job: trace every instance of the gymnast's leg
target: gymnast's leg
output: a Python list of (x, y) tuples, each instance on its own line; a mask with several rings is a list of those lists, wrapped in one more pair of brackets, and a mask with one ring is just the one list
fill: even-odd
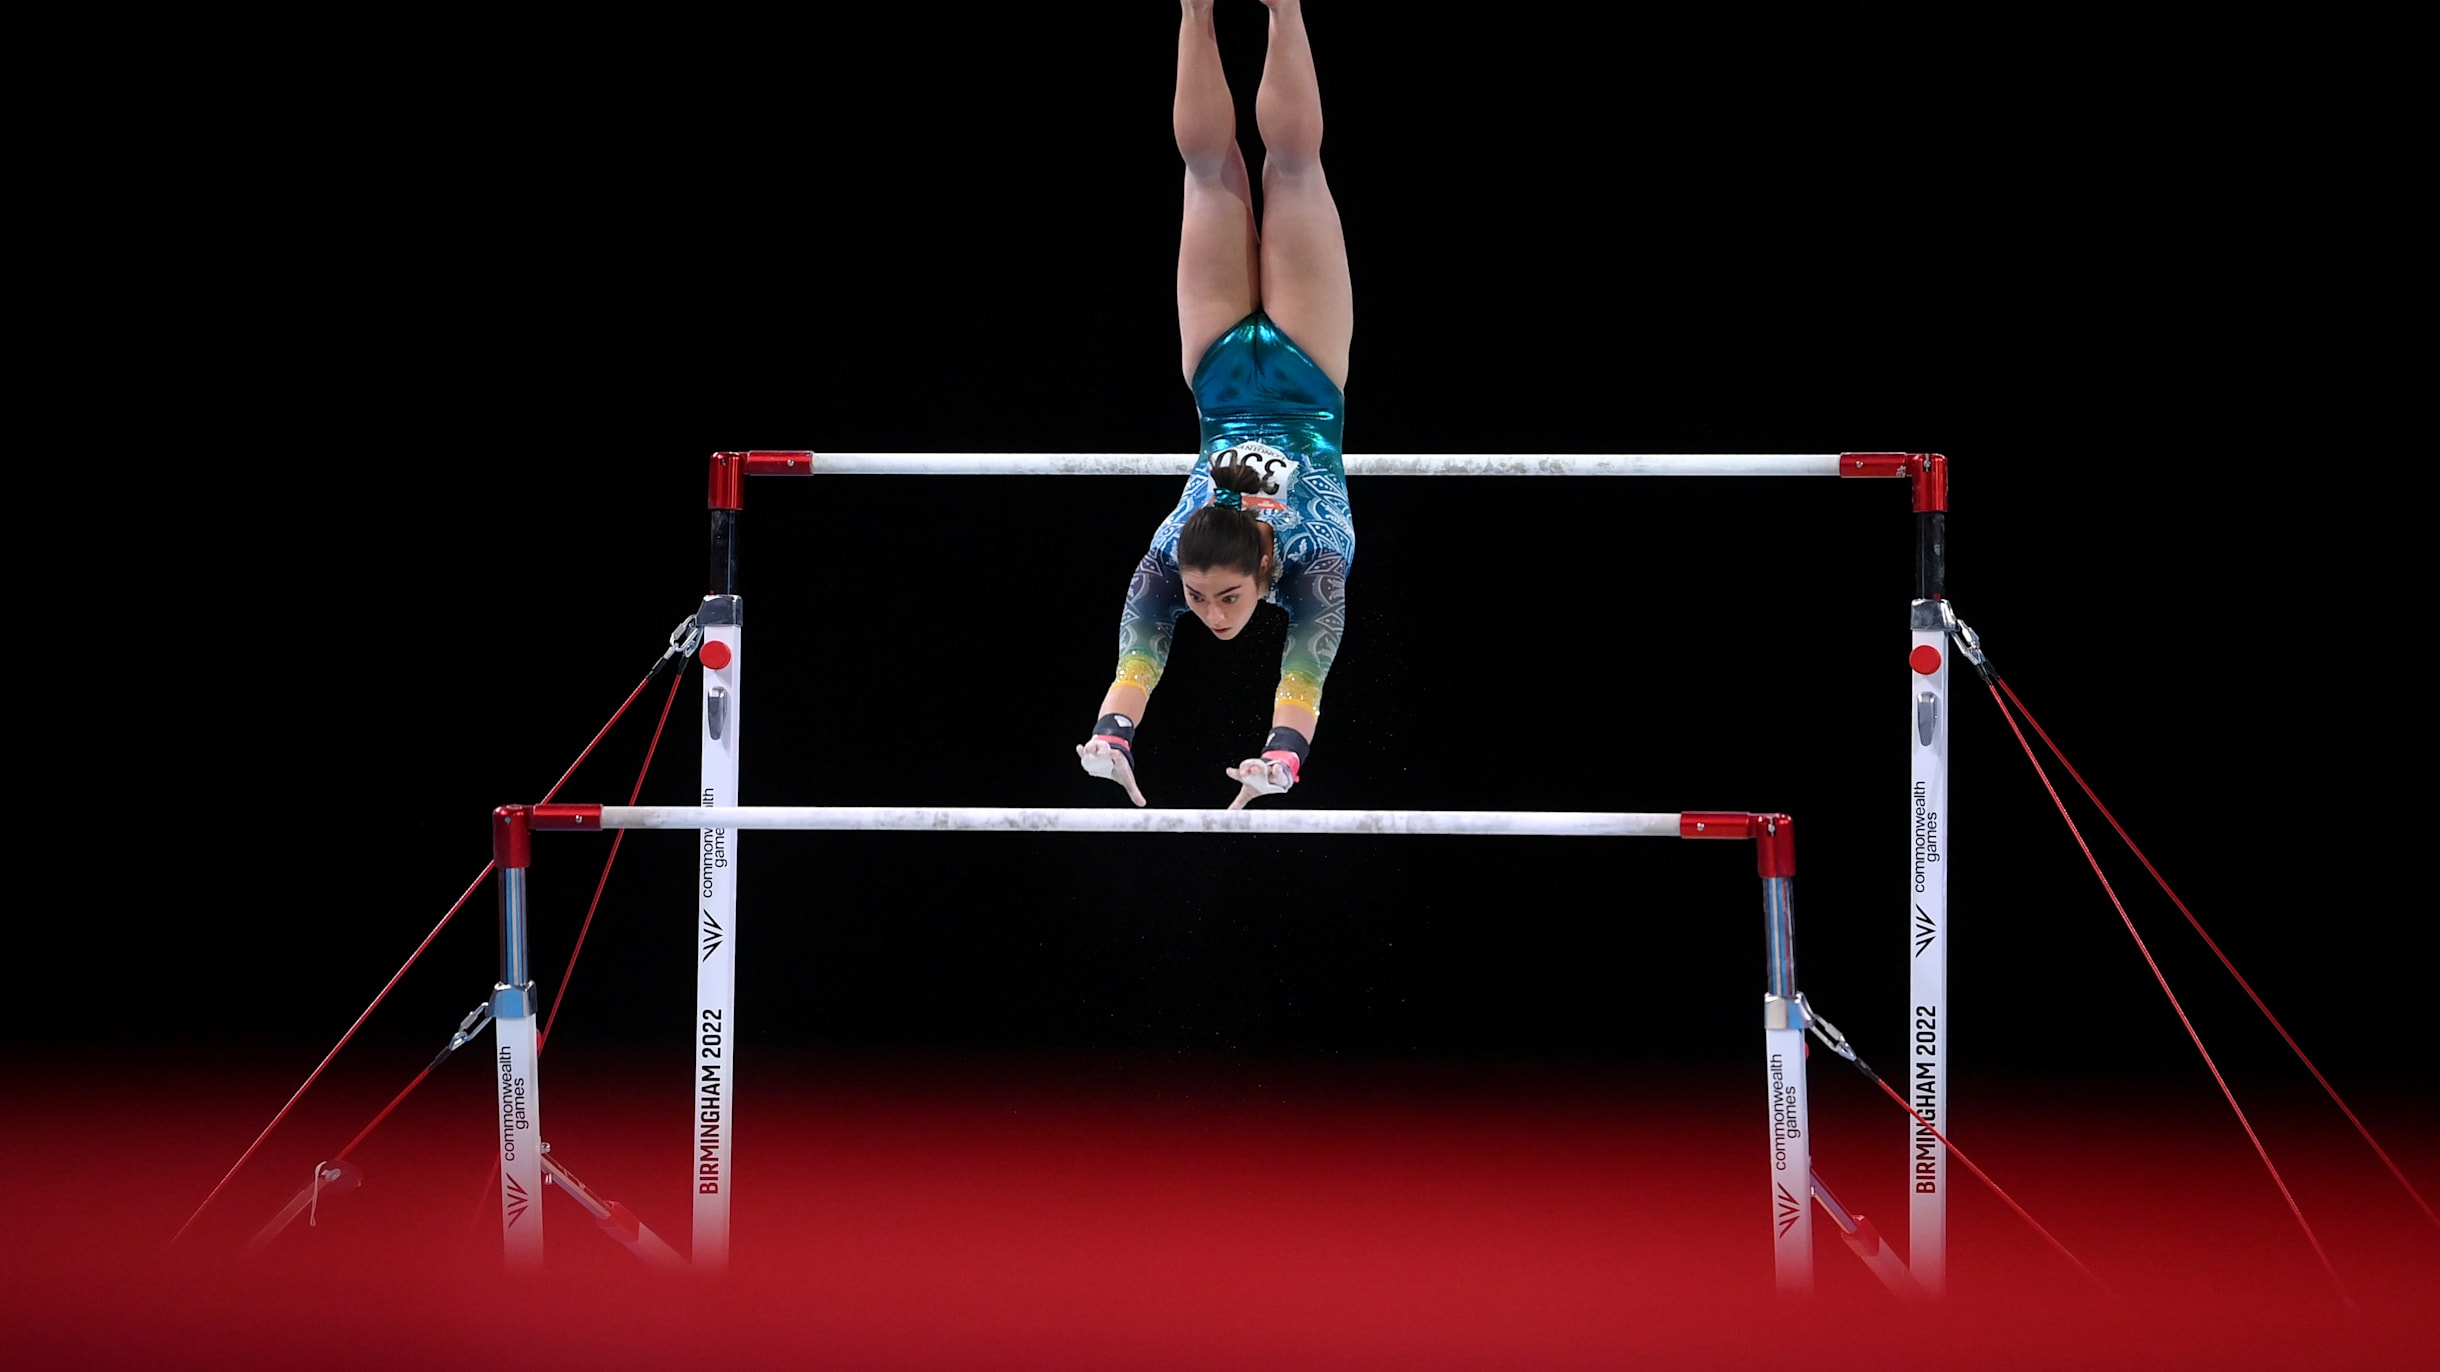
[(1256, 115), (1264, 152), (1261, 173), (1262, 204), (1258, 256), (1259, 302), (1270, 317), (1340, 388), (1345, 386), (1353, 324), (1352, 286), (1341, 220), (1321, 163), (1323, 120), (1317, 77), (1301, 10), (1302, 0), (1264, 0), (1271, 10), (1265, 67), (1256, 98)]
[(1212, 0), (1182, 0), (1172, 129), (1185, 169), (1176, 284), (1182, 372), (1188, 383), (1208, 346), (1261, 304), (1256, 227), (1247, 165), (1236, 139), (1236, 115), (1213, 25)]

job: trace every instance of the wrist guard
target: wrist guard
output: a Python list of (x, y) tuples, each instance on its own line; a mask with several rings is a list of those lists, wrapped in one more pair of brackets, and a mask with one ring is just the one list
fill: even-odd
[(1300, 779), (1302, 764), (1309, 752), (1309, 741), (1302, 733), (1287, 726), (1275, 726), (1271, 731), (1262, 755), (1265, 760), (1280, 764), (1287, 772), (1291, 783)]
[(1105, 743), (1126, 758), (1132, 768), (1132, 742), (1136, 727), (1133, 721), (1124, 715), (1113, 713), (1103, 715), (1095, 723), (1092, 736), (1093, 740)]

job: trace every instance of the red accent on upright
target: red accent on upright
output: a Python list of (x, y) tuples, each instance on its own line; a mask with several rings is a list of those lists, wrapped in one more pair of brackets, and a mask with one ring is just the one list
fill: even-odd
[(707, 507), (716, 510), (738, 510), (742, 509), (743, 479), (746, 474), (746, 454), (731, 452), (714, 452), (710, 459)]
[(1757, 862), (1759, 875), (1765, 878), (1792, 878), (1796, 871), (1792, 817), (1785, 814), (1754, 815), (1754, 836), (1757, 842)]
[(556, 803), (543, 803), (531, 807), (531, 827), (536, 830), (555, 831), (599, 831), (602, 827), (602, 806), (598, 804)]
[[(1878, 1256), (1882, 1246), (1882, 1240), (1877, 1228), (1861, 1213), (1851, 1216), (1857, 1227), (1854, 1233), (1841, 1232), (1844, 1240), (1851, 1249), (1861, 1257), (1869, 1259)], [(1806, 1043), (1808, 1054), (1811, 1044), (1809, 1039)]]
[(493, 813), (494, 862), (502, 869), (523, 869), (530, 866), (530, 830), (531, 806), (499, 806)]
[(1918, 513), (1945, 512), (1948, 507), (1948, 480), (1947, 459), (1941, 454), (1919, 454), (1910, 472), (1913, 482), (1914, 511)]
[(1932, 675), (1940, 669), (1942, 656), (1937, 648), (1929, 644), (1914, 647), (1909, 656), (1909, 663), (1912, 670), (1921, 675)]
[(698, 651), (698, 656), (705, 667), (715, 671), (725, 669), (732, 659), (732, 653), (727, 644), (717, 639), (705, 639)]
[(745, 453), (745, 474), (751, 476), (798, 476), (811, 474), (811, 464), (815, 453), (809, 450), (753, 450)]

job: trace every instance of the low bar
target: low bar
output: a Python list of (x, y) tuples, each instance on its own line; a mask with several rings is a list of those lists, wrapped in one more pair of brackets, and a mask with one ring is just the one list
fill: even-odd
[(1380, 810), (1320, 810), (929, 807), (613, 806), (554, 803), (532, 806), (532, 827), (537, 830), (639, 829), (1009, 831), (1207, 833), (1681, 837), (1681, 813)]

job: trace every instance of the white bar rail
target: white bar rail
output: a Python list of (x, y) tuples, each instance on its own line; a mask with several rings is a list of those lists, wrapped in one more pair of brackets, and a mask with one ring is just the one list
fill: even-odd
[[(1349, 478), (1376, 476), (1844, 476), (1841, 454), (1803, 455), (1347, 454), (1342, 459)], [(1142, 475), (1182, 476), (1192, 470), (1197, 459), (1194, 453), (813, 453), (802, 455), (804, 475)]]
[[(603, 829), (733, 829), (1116, 832), (1681, 837), (1681, 813), (1278, 809), (899, 807), (677, 806), (603, 806), (598, 808)], [(539, 828), (585, 828), (581, 823), (537, 824)], [(537, 811), (580, 808), (544, 806)]]

